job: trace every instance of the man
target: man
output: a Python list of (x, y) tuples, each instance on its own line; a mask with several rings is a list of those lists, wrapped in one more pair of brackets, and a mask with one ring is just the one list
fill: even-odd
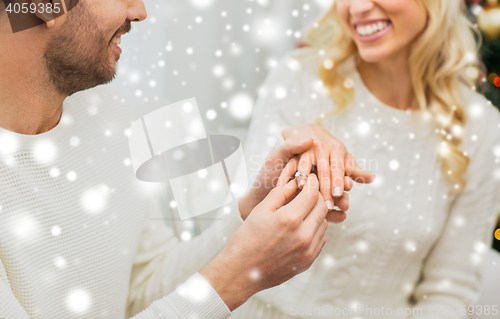
[[(121, 51), (115, 42), (131, 29), (131, 22), (144, 20), (147, 14), (142, 0), (80, 0), (71, 11), (53, 20), (47, 13), (34, 12), (29, 18), (42, 20), (44, 24), (13, 34), (4, 6), (0, 0), (0, 184), (0, 318), (120, 318), (137, 315), (133, 318), (227, 318), (231, 312), (257, 292), (282, 283), (309, 268), (325, 243), (326, 220), (335, 221), (335, 212), (328, 212), (318, 188), (318, 179), (312, 173), (302, 191), (298, 192), (294, 181), (271, 190), (271, 181), (276, 181), (281, 171), (272, 165), (264, 165), (258, 178), (262, 186), (252, 187), (221, 221), (217, 221), (204, 233), (187, 242), (179, 242), (170, 230), (153, 217), (159, 216), (159, 210), (149, 198), (147, 184), (136, 180), (129, 166), (127, 137), (122, 133), (129, 127), (131, 116), (112, 88), (101, 86), (114, 78)], [(301, 141), (289, 139), (266, 157), (269, 163), (282, 163), (312, 147), (312, 139)], [(63, 0), (31, 0), (37, 5), (51, 3), (67, 10)], [(355, 176), (366, 177), (366, 172), (357, 169)]]

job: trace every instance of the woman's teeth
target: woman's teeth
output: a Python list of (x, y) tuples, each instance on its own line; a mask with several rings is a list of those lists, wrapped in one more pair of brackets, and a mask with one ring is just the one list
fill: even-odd
[(357, 33), (363, 36), (368, 36), (374, 34), (383, 30), (390, 24), (386, 21), (382, 22), (382, 21), (377, 23), (365, 26), (357, 26), (356, 29)]
[(113, 43), (117, 44), (117, 45), (121, 44), (121, 37), (115, 37), (110, 41)]

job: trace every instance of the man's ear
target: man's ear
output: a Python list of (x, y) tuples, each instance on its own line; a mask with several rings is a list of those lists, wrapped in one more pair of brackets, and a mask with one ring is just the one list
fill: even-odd
[(36, 5), (36, 9), (34, 14), (41, 20), (45, 22), (47, 28), (52, 28), (55, 24), (55, 19), (60, 16), (67, 12), (64, 0), (32, 0), (30, 1)]

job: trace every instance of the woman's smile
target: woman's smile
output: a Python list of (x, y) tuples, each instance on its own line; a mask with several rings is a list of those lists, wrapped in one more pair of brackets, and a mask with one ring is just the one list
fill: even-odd
[(379, 39), (389, 32), (392, 28), (392, 24), (389, 19), (384, 21), (379, 21), (376, 23), (372, 23), (365, 25), (357, 25), (355, 28), (355, 32), (359, 41), (364, 42), (371, 42), (375, 41)]

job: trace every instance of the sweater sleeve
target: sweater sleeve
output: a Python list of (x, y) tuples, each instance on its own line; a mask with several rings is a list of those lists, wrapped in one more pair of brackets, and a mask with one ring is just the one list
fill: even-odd
[[(468, 318), (467, 311), (471, 305), (477, 314), (484, 305), (476, 305), (479, 298), (479, 289), (483, 260), (491, 244), (500, 201), (500, 166), (499, 162), (500, 134), (500, 113), (490, 105), (486, 105), (492, 114), (484, 114), (480, 121), (483, 128), (475, 143), (480, 143), (472, 156), (466, 175), (467, 184), (463, 191), (455, 198), (450, 207), (449, 215), (440, 238), (430, 252), (423, 269), (422, 280), (415, 289), (414, 296), (417, 303), (413, 307), (422, 309), (423, 314), (410, 317), (417, 319), (429, 318), (438, 319), (451, 318), (455, 319)], [(433, 314), (429, 314), (429, 307), (434, 310)], [(466, 136), (470, 140), (472, 132)]]
[(173, 292), (167, 296), (154, 302), (145, 310), (133, 317), (135, 319), (158, 319), (169, 318), (176, 319), (195, 318), (218, 319), (227, 319), (232, 314), (217, 293), (205, 279), (198, 272), (193, 275)]
[(146, 222), (132, 268), (127, 306), (127, 316), (130, 317), (144, 310), (134, 318), (140, 319), (159, 318), (176, 318), (180, 319), (189, 318), (194, 315), (198, 318), (208, 318), (221, 319), (226, 318), (230, 315), (230, 311), (215, 291), (202, 276), (197, 273), (214, 257), (221, 251), (226, 242), (230, 238), (243, 222), (238, 210), (237, 199), (229, 204), (230, 212), (219, 210), (212, 225), (201, 234), (188, 241), (179, 241), (172, 229), (168, 228), (162, 219), (162, 215), (157, 201), (150, 200), (149, 217)]

